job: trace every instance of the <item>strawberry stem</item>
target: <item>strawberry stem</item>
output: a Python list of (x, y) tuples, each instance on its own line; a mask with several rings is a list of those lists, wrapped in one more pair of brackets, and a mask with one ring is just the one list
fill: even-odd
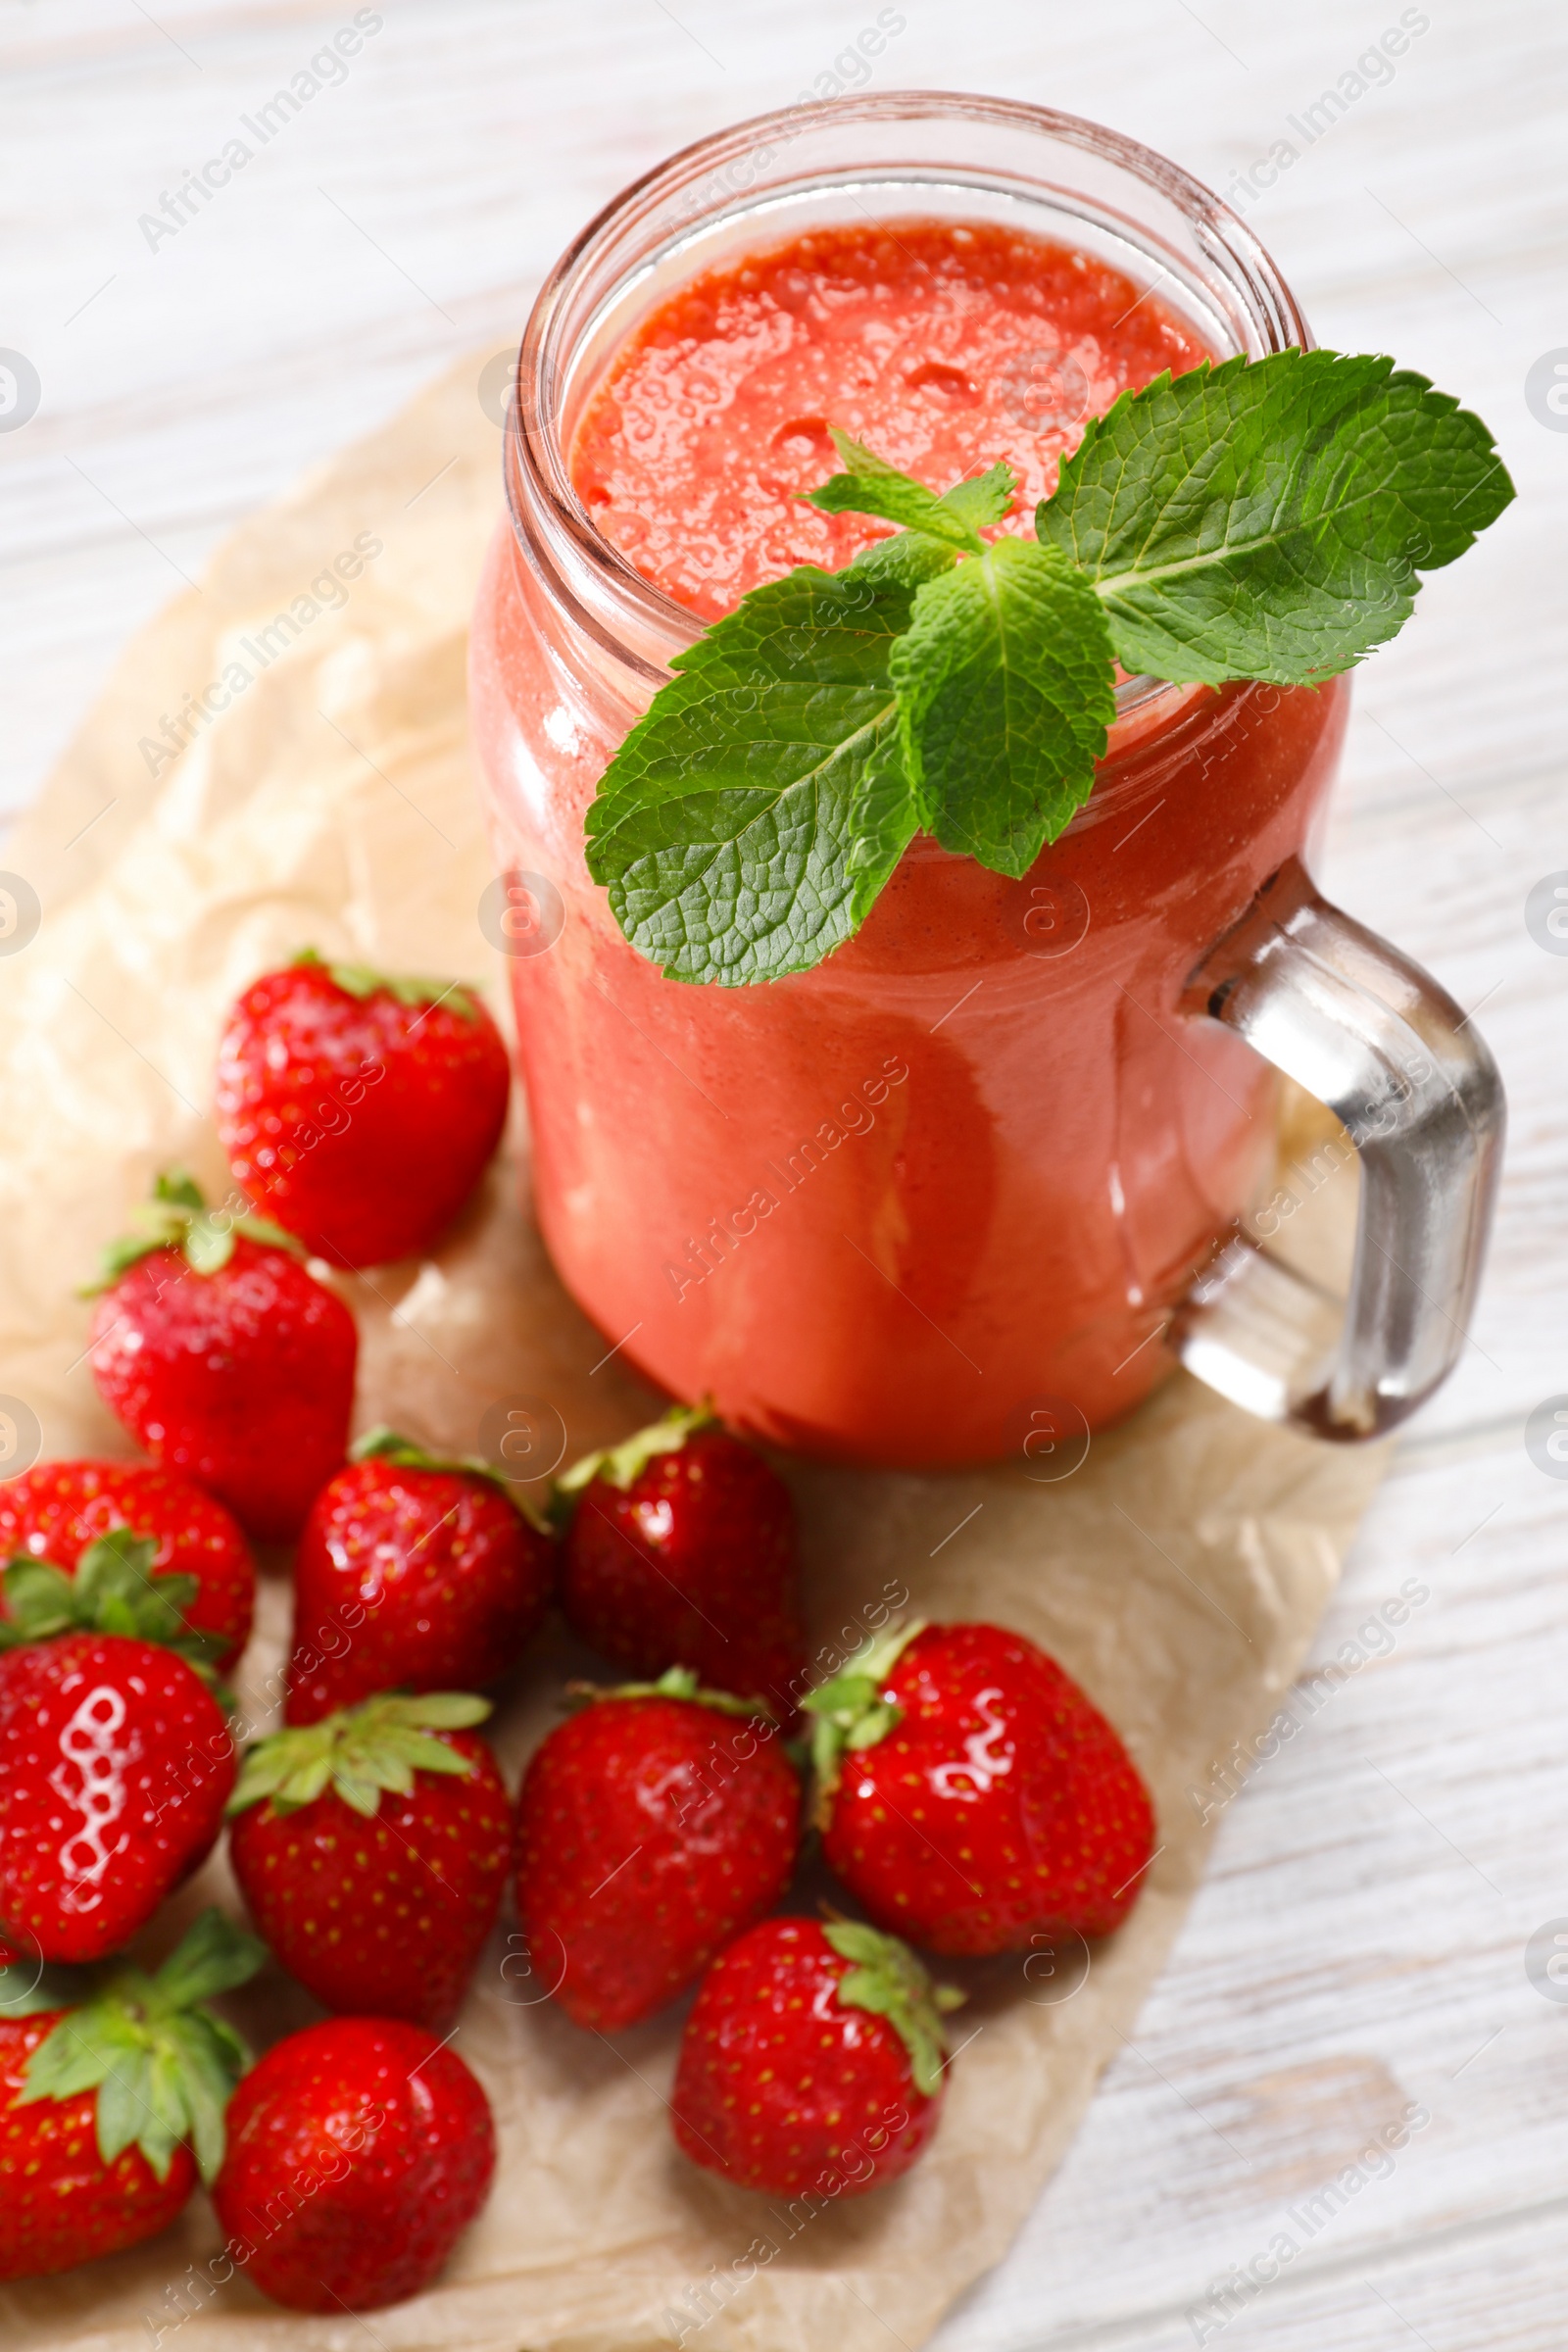
[(937, 2095), (950, 2044), (942, 2017), (962, 2004), (965, 1996), (955, 1988), (937, 1985), (911, 1950), (899, 1939), (860, 1922), (832, 1918), (823, 1924), (823, 1934), (835, 1952), (854, 1964), (837, 1983), (836, 1995), (841, 2004), (884, 2016), (903, 2041), (909, 2057), (916, 2088), (927, 2098)]
[(473, 989), (469, 984), (409, 975), (389, 975), (358, 963), (323, 959), (314, 948), (303, 948), (290, 958), (291, 967), (323, 968), (336, 987), (360, 1001), (378, 993), (388, 993), (399, 1003), (410, 1007), (444, 1005), (463, 1020), (472, 1023), (479, 1017)]
[(776, 1723), (777, 1717), (770, 1703), (759, 1697), (745, 1698), (735, 1694), (701, 1687), (696, 1671), (679, 1665), (667, 1669), (657, 1681), (631, 1683), (608, 1688), (581, 1681), (570, 1682), (566, 1687), (567, 1697), (580, 1704), (609, 1700), (665, 1697), (696, 1703), (729, 1715)]
[(836, 1674), (801, 1699), (802, 1709), (812, 1716), (810, 1754), (816, 1784), (812, 1812), (814, 1826), (825, 1829), (842, 1772), (842, 1759), (847, 1752), (858, 1752), (879, 1742), (902, 1719), (902, 1710), (886, 1695), (885, 1685), (903, 1651), (925, 1627), (926, 1620), (892, 1623), (859, 1647)]
[(237, 1785), (225, 1810), (231, 1817), (266, 1799), (276, 1816), (300, 1810), (329, 1789), (366, 1819), (376, 1816), (383, 1791), (411, 1794), (417, 1772), (466, 1777), (473, 1769), (471, 1760), (430, 1734), (437, 1731), (466, 1728), (484, 1721), (492, 1711), (490, 1701), (469, 1693), (439, 1691), (419, 1694), (388, 1693), (329, 1715), (313, 1725), (279, 1731), (254, 1743), (245, 1754)]
[(0, 1624), (0, 1652), (82, 1629), (126, 1636), (172, 1650), (182, 1658), (210, 1687), (216, 1687), (215, 1662), (227, 1646), (220, 1637), (191, 1629), (185, 1614), (200, 1592), (199, 1580), (186, 1574), (149, 1574), (160, 1539), (136, 1535), (127, 1525), (112, 1528), (82, 1550), (74, 1575), (47, 1560), (24, 1554), (13, 1558), (0, 1573), (8, 1615)]
[(102, 1250), (98, 1276), (80, 1295), (91, 1297), (111, 1287), (131, 1266), (150, 1253), (169, 1249), (178, 1250), (194, 1273), (210, 1278), (231, 1259), (237, 1236), (303, 1256), (301, 1242), (277, 1224), (256, 1213), (244, 1200), (237, 1213), (226, 1206), (210, 1210), (200, 1190), (186, 1171), (175, 1168), (159, 1173), (151, 1198), (131, 1212), (135, 1230), (113, 1240)]
[(622, 1441), (618, 1446), (587, 1453), (555, 1480), (555, 1495), (567, 1518), (577, 1494), (598, 1476), (624, 1493), (656, 1455), (681, 1449), (690, 1434), (717, 1421), (711, 1398), (706, 1396), (695, 1406), (672, 1405), (663, 1417)]
[(203, 2179), (210, 2185), (221, 2167), (224, 2151), (224, 2111), (234, 2086), (250, 2062), (249, 2050), (230, 2027), (205, 2005), (212, 1997), (246, 1983), (267, 1960), (267, 1947), (212, 1908), (199, 1918), (171, 1957), (152, 1978), (133, 1968), (121, 1971), (95, 1998), (70, 2010), (31, 2054), (16, 2106), (47, 2099), (65, 2101), (96, 2089), (96, 2134), (100, 2160), (110, 2166), (128, 2145), (138, 2145), (159, 2181), (167, 2180), (176, 2147), (190, 2143)]
[(348, 1451), (351, 1462), (381, 1458), (398, 1467), (440, 1474), (481, 1478), (497, 1490), (537, 1533), (549, 1535), (556, 1532), (550, 1517), (530, 1496), (515, 1492), (505, 1472), (480, 1455), (445, 1455), (426, 1449), (387, 1425), (376, 1425), (355, 1441)]

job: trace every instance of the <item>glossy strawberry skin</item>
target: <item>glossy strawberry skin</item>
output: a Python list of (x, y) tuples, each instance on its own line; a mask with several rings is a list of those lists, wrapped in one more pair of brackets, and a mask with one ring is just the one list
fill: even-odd
[(82, 1632), (0, 1654), (0, 1922), (49, 1961), (91, 1962), (121, 1950), (214, 1847), (235, 1776), (234, 1744), (220, 1707), (194, 1672), (174, 1653), (126, 1637)]
[(263, 1211), (302, 1238), (311, 1251), (349, 1268), (382, 1263), (432, 1248), (466, 1201), (499, 1144), (506, 1118), (511, 1069), (502, 1036), (477, 998), (464, 994), (474, 1014), (466, 1019), (451, 1004), (406, 1004), (384, 988), (363, 999), (341, 989), (321, 965), (298, 965), (263, 976), (233, 1006), (220, 1045), (215, 1090), (220, 1137), (237, 1181)]
[(1148, 1791), (1113, 1729), (1052, 1658), (1019, 1635), (983, 1623), (928, 1627), (905, 1648), (884, 1686), (905, 1718), (877, 1744), (846, 1755), (823, 1840), (824, 1858), (879, 1926), (938, 1953), (979, 1955), (1025, 1947), (1042, 1931), (1100, 1936), (1114, 1930), (1136, 1902), (1153, 1843), (1153, 1814)]
[(297, 1535), (313, 1498), (345, 1457), (359, 1338), (349, 1309), (290, 1253), (240, 1238), (227, 1264), (211, 1276), (197, 1275), (176, 1250), (160, 1250), (138, 1260), (96, 1301), (91, 1324), (91, 1363), (102, 1397), (154, 1457), (216, 1494), (256, 1538), (282, 1543)]
[(500, 1902), (513, 1858), (512, 1803), (486, 1742), (468, 1731), (431, 1734), (469, 1759), (472, 1769), (466, 1779), (418, 1773), (407, 1797), (383, 1789), (376, 1817), (368, 1820), (330, 1789), (296, 1811), (278, 1814), (266, 1799), (238, 1814), (230, 1825), (230, 1862), (259, 1933), (290, 1973), (327, 2009), (398, 2018), (444, 2034), (456, 2017)]
[(227, 2112), (227, 2154), (213, 2194), (218, 2216), (236, 2264), (263, 2293), (290, 2310), (334, 2313), (379, 2309), (417, 2294), (434, 2281), (460, 2235), (482, 2207), (496, 2167), (494, 2127), (485, 2094), (465, 2063), (422, 2029), (397, 2020), (358, 2017), (327, 2020), (276, 2042), (240, 2082)]
[[(220, 1639), (225, 1648), (212, 1663), (224, 1673), (243, 1649), (251, 1629), (255, 1588), (254, 1562), (240, 1527), (225, 1506), (186, 1479), (154, 1464), (92, 1460), (44, 1462), (0, 1486), (0, 1563), (20, 1555), (46, 1560), (63, 1569), (74, 1571), (82, 1551), (113, 1529), (127, 1526), (135, 1535), (160, 1539), (149, 1574), (194, 1576), (200, 1591), (184, 1614), (191, 1629)], [(0, 1597), (0, 1618), (8, 1614)]]
[(295, 1646), (288, 1668), (286, 1722), (303, 1725), (388, 1689), (471, 1690), (494, 1683), (514, 1665), (544, 1617), (555, 1584), (555, 1543), (526, 1522), (494, 1483), (481, 1477), (407, 1468), (373, 1457), (342, 1469), (318, 1494), (303, 1531), (295, 1565)]
[(574, 2023), (606, 2033), (620, 2031), (657, 2012), (694, 1981), (714, 1952), (772, 1906), (789, 1882), (798, 1846), (801, 1798), (796, 1775), (769, 1727), (691, 1701), (663, 1697), (607, 1698), (590, 1705), (552, 1732), (533, 1756), (521, 1790), (518, 1826), (518, 1914), (536, 1971)]
[(794, 1509), (784, 1483), (752, 1447), (719, 1427), (696, 1429), (677, 1449), (655, 1454), (624, 1491), (597, 1476), (580, 1494), (563, 1551), (562, 1603), (572, 1629), (589, 1644), (633, 1676), (655, 1678), (675, 1664), (692, 1667), (707, 1687), (766, 1699), (783, 1720), (793, 1720), (805, 1683), (806, 1641), (800, 1601)]
[(188, 2147), (175, 2148), (167, 2178), (161, 2184), (135, 2143), (105, 2167), (96, 2144), (96, 2090), (63, 2101), (44, 2099), (17, 2107), (28, 2058), (68, 2012), (54, 2011), (0, 2022), (0, 2179), (6, 2185), (0, 2201), (0, 2282), (52, 2275), (137, 2244), (165, 2230), (184, 2207), (195, 2185), (196, 2169)]
[(671, 2105), (675, 2141), (691, 2160), (744, 2187), (788, 2197), (808, 2189), (833, 2197), (862, 2194), (906, 2173), (927, 2145), (940, 2119), (941, 2099), (918, 2091), (905, 2043), (882, 2016), (839, 2004), (834, 1987), (853, 1965), (832, 1950), (819, 1924), (808, 1918), (767, 1920), (728, 1946), (704, 1978), (683, 2034)]

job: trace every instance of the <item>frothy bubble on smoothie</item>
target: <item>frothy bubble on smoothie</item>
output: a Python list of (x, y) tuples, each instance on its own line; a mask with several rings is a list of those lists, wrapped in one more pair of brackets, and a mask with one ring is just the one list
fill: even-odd
[(837, 569), (890, 527), (864, 515), (822, 515), (796, 497), (838, 468), (828, 423), (842, 427), (934, 489), (1005, 459), (1021, 478), (1018, 499), (1002, 530), (1028, 531), (1035, 503), (1054, 489), (1060, 461), (1080, 440), (1086, 419), (1168, 368), (1178, 374), (1212, 355), (1184, 323), (1122, 273), (1077, 251), (994, 224), (913, 220), (817, 230), (699, 275), (654, 308), (620, 347), (587, 405), (571, 457), (572, 479), (598, 530), (647, 577), (707, 621), (721, 617), (750, 590), (805, 562)]

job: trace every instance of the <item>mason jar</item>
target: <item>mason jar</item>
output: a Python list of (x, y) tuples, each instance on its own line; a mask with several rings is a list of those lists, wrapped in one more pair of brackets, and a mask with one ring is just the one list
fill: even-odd
[[(695, 274), (810, 229), (873, 219), (1001, 223), (1087, 254), (1157, 300), (1217, 360), (1311, 343), (1298, 304), (1247, 225), (1179, 168), (1102, 126), (989, 97), (896, 92), (785, 111), (707, 138), (634, 183), (580, 233), (544, 285), (523, 335), (505, 443), (507, 504), (476, 601), (469, 668), (473, 735), (504, 904), (521, 1074), (531, 1114), (533, 1206), (562, 1280), (623, 1358), (675, 1396), (710, 1395), (734, 1426), (809, 1454), (866, 1464), (925, 1466), (1052, 1452), (1125, 1415), (1182, 1361), (1248, 1410), (1351, 1440), (1389, 1428), (1435, 1387), (1456, 1356), (1480, 1266), (1501, 1133), (1501, 1094), (1487, 1051), (1435, 982), (1318, 896), (1307, 866), (1345, 734), (1349, 685), (1192, 687), (1126, 678), (1091, 798), (1019, 881), (916, 838), (859, 932), (814, 969), (748, 988), (670, 981), (627, 944), (584, 862), (584, 815), (613, 752), (700, 625), (600, 535), (571, 482), (570, 450), (587, 403), (638, 319)], [(1246, 1220), (1273, 1167), (1277, 1071), (1329, 1103), (1361, 1164), (1360, 1225), (1348, 1301), (1331, 1300), (1270, 1254)]]

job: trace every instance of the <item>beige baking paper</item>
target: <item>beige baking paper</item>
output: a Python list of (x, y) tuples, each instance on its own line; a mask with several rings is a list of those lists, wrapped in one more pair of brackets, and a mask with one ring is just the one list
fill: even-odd
[[(926, 1477), (790, 1471), (803, 1513), (817, 1637), (837, 1657), (890, 1584), (934, 1616), (990, 1615), (1026, 1631), (1063, 1661), (1118, 1725), (1156, 1793), (1163, 1842), (1132, 1923), (1106, 1949), (1015, 1957), (973, 1974), (941, 2132), (927, 2160), (887, 2191), (794, 2214), (724, 2186), (676, 2157), (664, 2115), (678, 2028), (665, 2020), (609, 2042), (571, 2028), (499, 1931), (455, 2044), (488, 2086), (503, 2151), (494, 2195), (436, 2292), (371, 2319), (284, 2315), (239, 2279), (215, 2287), (216, 2225), (204, 2197), (157, 2243), (68, 2277), (0, 2290), (0, 2337), (9, 2352), (632, 2352), (683, 2340), (710, 2352), (885, 2352), (891, 2336), (916, 2347), (966, 2284), (1001, 2256), (1062, 2151), (1169, 1948), (1200, 1872), (1207, 1837), (1191, 1792), (1278, 1708), (1325, 1604), (1381, 1462), (1262, 1428), (1181, 1377), (1068, 1477), (1035, 1483), (1020, 1470)], [(73, 1289), (159, 1165), (179, 1158), (223, 1189), (206, 1105), (222, 1008), (243, 983), (304, 943), (395, 969), (496, 976), (475, 913), (489, 872), (465, 740), (465, 624), (482, 550), (499, 509), (499, 431), (477, 398), (477, 358), (227, 542), (205, 580), (139, 635), (35, 809), (0, 855), (39, 897), (38, 935), (0, 962), (0, 1390), (24, 1446), (36, 1416), (46, 1452), (126, 1449), (83, 1364), (87, 1308)], [(555, 1282), (506, 1165), (437, 1258), (347, 1286), (363, 1320), (361, 1424), (388, 1420), (442, 1447), (474, 1448), (487, 1408), (514, 1407), (575, 1453), (637, 1425), (649, 1403)], [(550, 1636), (497, 1719), (509, 1774), (552, 1718), (567, 1650)], [(245, 1680), (252, 1706), (281, 1657), (288, 1588), (272, 1562)], [(258, 2040), (314, 2013), (275, 1973), (233, 2005)], [(212, 1892), (234, 1899), (216, 1863), (152, 1932), (159, 1950)], [(1343, 1226), (1348, 1186), (1335, 1179), (1301, 1210), (1296, 1239)], [(226, 697), (180, 757), (159, 756), (166, 721)]]

